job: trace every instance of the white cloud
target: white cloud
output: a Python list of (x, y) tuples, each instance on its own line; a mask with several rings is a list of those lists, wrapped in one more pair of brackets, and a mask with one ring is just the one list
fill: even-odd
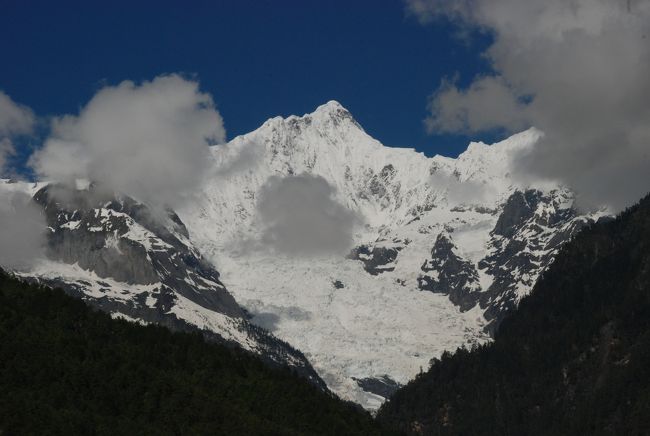
[(222, 149), (221, 158), (216, 164), (215, 169), (215, 174), (217, 177), (226, 178), (249, 171), (254, 171), (255, 167), (262, 162), (264, 150), (263, 145), (259, 144), (254, 141), (249, 141), (234, 148), (231, 144), (224, 144)]
[(4, 92), (0, 91), (0, 176), (5, 172), (7, 161), (15, 152), (14, 145), (12, 139), (16, 136), (32, 134), (35, 121), (34, 113), (28, 108), (15, 102)]
[(139, 84), (129, 81), (100, 89), (78, 115), (56, 118), (52, 124), (52, 132), (42, 148), (31, 157), (30, 164), (42, 178), (64, 182), (77, 178), (90, 179), (159, 207), (177, 205), (196, 189), (210, 164), (208, 145), (226, 140), (222, 119), (210, 95), (200, 92), (198, 83), (175, 75), (166, 75)]
[(510, 130), (524, 129), (527, 125), (526, 107), (501, 78), (495, 77), (483, 77), (473, 82), (469, 88), (465, 90), (458, 89), (453, 82), (443, 81), (438, 91), (431, 97), (429, 107), (431, 115), (426, 121), (427, 129), (431, 132), (477, 132), (506, 127)]
[(11, 269), (26, 270), (44, 256), (46, 223), (40, 208), (34, 203), (28, 195), (18, 192), (10, 192), (0, 188), (0, 266)]
[(28, 108), (15, 102), (4, 92), (0, 91), (0, 136), (11, 136), (31, 133), (35, 122), (35, 118), (33, 112)]
[(0, 138), (0, 176), (2, 176), (6, 169), (6, 165), (8, 160), (15, 152), (15, 150), (12, 141), (8, 138)]
[(305, 255), (331, 253), (345, 254), (351, 247), (353, 242), (353, 232), (360, 219), (355, 213), (336, 201), (334, 188), (322, 177), (305, 174), (285, 177), (272, 176), (261, 188), (257, 205), (257, 217), (263, 229), (262, 243), (279, 252), (292, 255)]
[(456, 22), (460, 28), (487, 32), (494, 42), (485, 53), (495, 72), (494, 77), (479, 77), (466, 89), (460, 89), (446, 81), (432, 99), (427, 125), (433, 131), (478, 132), (495, 128), (518, 130), (528, 123), (546, 132), (537, 146), (519, 159), (521, 171), (543, 178), (560, 180), (577, 190), (582, 204), (606, 204), (619, 209), (650, 191), (650, 32), (650, 0), (461, 0), (452, 2), (441, 0), (407, 0), (408, 9), (424, 22), (444, 18)]
[(450, 205), (492, 205), (496, 201), (498, 193), (493, 187), (471, 180), (460, 181), (457, 177), (452, 174), (439, 171), (431, 175), (429, 182), (432, 187), (446, 192), (445, 198)]

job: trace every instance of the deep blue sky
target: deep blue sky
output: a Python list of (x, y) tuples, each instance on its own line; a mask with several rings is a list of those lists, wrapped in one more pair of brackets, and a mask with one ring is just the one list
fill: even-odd
[(116, 84), (125, 79), (140, 81), (164, 73), (179, 72), (197, 77), (203, 90), (212, 94), (224, 119), (229, 139), (254, 129), (271, 116), (302, 114), (331, 99), (340, 100), (371, 135), (388, 145), (414, 147), (428, 154), (456, 155), (466, 147), (468, 138), (457, 136), (431, 136), (425, 132), (422, 121), (426, 115), (427, 98), (438, 86), (443, 77), (458, 74), (460, 83), (466, 83), (489, 67), (479, 55), (489, 41), (463, 42), (453, 36), (453, 28), (444, 22), (423, 26), (406, 14), (404, 4), (398, 0), (357, 0), (289, 1), (277, 0), (163, 1), (61, 1), (0, 0), (0, 87), (15, 100), (32, 107), (37, 114), (43, 116), (77, 112), (104, 83)]

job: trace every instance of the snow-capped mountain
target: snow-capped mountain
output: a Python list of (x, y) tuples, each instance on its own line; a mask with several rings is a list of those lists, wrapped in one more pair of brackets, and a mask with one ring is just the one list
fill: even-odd
[[(333, 392), (375, 411), (390, 393), (428, 366), (429, 360), (457, 347), (487, 341), (503, 317), (527, 294), (559, 249), (579, 228), (599, 218), (605, 212), (581, 213), (575, 208), (572, 191), (559, 185), (527, 186), (511, 177), (516, 153), (534, 145), (541, 133), (532, 128), (497, 144), (472, 143), (457, 159), (439, 156), (429, 158), (411, 149), (387, 147), (370, 137), (339, 102), (328, 102), (309, 115), (269, 119), (259, 129), (211, 149), (215, 166), (201, 189), (179, 210), (154, 211), (134, 199), (85, 183), (72, 188), (45, 184), (0, 184), (0, 188), (27, 192), (44, 210), (48, 227), (48, 261), (37, 264), (26, 276), (61, 286), (101, 309), (140, 322), (157, 322), (179, 330), (200, 329), (214, 339), (236, 344), (278, 364), (289, 364), (317, 383), (322, 379)], [(306, 254), (285, 252), (269, 244), (260, 204), (270, 182), (310, 176), (321, 189), (325, 183), (335, 210), (347, 210), (345, 223), (354, 223), (347, 252)]]
[(127, 196), (117, 194), (90, 183), (76, 183), (78, 185), (9, 183), (5, 181), (0, 187), (5, 190), (21, 191), (30, 194), (43, 211), (47, 227), (46, 260), (36, 263), (30, 271), (18, 273), (28, 279), (63, 288), (69, 293), (114, 316), (143, 323), (158, 323), (178, 331), (201, 331), (208, 339), (243, 348), (260, 356), (271, 365), (287, 365), (320, 386), (325, 387), (309, 363), (299, 351), (248, 321), (246, 314), (221, 282), (217, 271), (191, 244), (186, 227), (172, 210), (155, 212), (145, 205)]
[[(439, 156), (429, 158), (410, 149), (386, 147), (368, 135), (341, 104), (331, 101), (308, 115), (272, 118), (255, 131), (233, 139), (229, 144), (214, 147), (215, 171), (195, 200), (178, 212), (188, 227), (191, 240), (217, 267), (236, 299), (254, 316), (252, 320), (304, 352), (331, 390), (372, 410), (379, 406), (389, 391), (416, 375), (432, 357), (466, 344), (485, 341), (504, 315), (528, 292), (564, 241), (603, 212), (582, 215), (575, 210), (571, 191), (558, 185), (536, 189), (518, 184), (511, 176), (514, 154), (534, 145), (541, 133), (532, 128), (495, 145), (473, 143), (456, 159)], [(359, 215), (363, 224), (355, 230), (353, 247), (347, 256), (332, 255), (315, 258), (287, 255), (250, 242), (262, 240), (263, 227), (257, 210), (260, 191), (271, 177), (289, 177), (306, 174), (322, 177), (334, 188), (336, 200)]]

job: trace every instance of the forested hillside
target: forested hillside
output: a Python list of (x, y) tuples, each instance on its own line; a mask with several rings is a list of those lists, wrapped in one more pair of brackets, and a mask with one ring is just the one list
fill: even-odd
[(0, 272), (0, 435), (46, 434), (149, 435), (196, 434), (223, 435), (248, 434), (380, 434), (369, 414), (322, 391), (287, 370), (270, 369), (254, 356), (216, 344), (206, 343), (200, 334), (173, 333), (163, 327), (138, 325), (110, 317), (59, 291), (27, 284)]
[(380, 411), (378, 418), (384, 425), (413, 434), (458, 435), (633, 435), (650, 434), (650, 196), (613, 221), (593, 225), (580, 233), (565, 246), (529, 296), (522, 301), (517, 311), (504, 321), (492, 344), (444, 355), (425, 373), (396, 393)]

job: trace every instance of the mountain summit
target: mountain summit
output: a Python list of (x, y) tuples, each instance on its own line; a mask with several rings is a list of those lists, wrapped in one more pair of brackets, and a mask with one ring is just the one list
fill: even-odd
[(330, 116), (335, 115), (347, 115), (351, 116), (350, 112), (337, 101), (335, 100), (330, 100), (324, 104), (317, 107), (315, 111), (310, 115), (314, 116), (320, 114), (329, 114)]
[(70, 204), (57, 200), (51, 185), (12, 187), (29, 193), (45, 211), (51, 232), (48, 236), (49, 261), (36, 266), (27, 276), (66, 287), (69, 292), (119, 317), (167, 325), (177, 329), (199, 329), (215, 339), (243, 347), (277, 364), (290, 365), (319, 385), (322, 379), (334, 393), (375, 411), (391, 392), (414, 377), (431, 359), (459, 346), (487, 342), (507, 313), (513, 310), (552, 262), (560, 247), (584, 226), (597, 220), (604, 212), (582, 213), (575, 208), (572, 190), (562, 186), (526, 187), (512, 178), (516, 153), (534, 146), (541, 133), (532, 128), (495, 144), (473, 143), (456, 159), (435, 155), (432, 159), (411, 149), (387, 147), (368, 135), (343, 106), (332, 100), (307, 115), (271, 118), (256, 130), (211, 149), (212, 171), (200, 190), (184, 206), (153, 221), (148, 206), (121, 194), (98, 198), (89, 186), (78, 187), (63, 197), (84, 199)]
[[(411, 149), (386, 147), (366, 133), (343, 106), (332, 100), (306, 116), (275, 117), (254, 131), (212, 149), (216, 169), (194, 202), (178, 211), (198, 249), (218, 267), (226, 284), (237, 300), (253, 315), (252, 320), (303, 351), (333, 391), (372, 410), (378, 407), (391, 390), (412, 378), (434, 357), (465, 344), (486, 342), (504, 317), (532, 287), (540, 274), (548, 267), (559, 247), (583, 226), (597, 219), (602, 213), (582, 214), (573, 207), (574, 197), (570, 189), (560, 186), (531, 187), (522, 185), (511, 177), (516, 153), (534, 146), (541, 133), (532, 128), (496, 144), (473, 143), (456, 159), (439, 156), (429, 158)], [(296, 232), (322, 232), (325, 225), (308, 227), (295, 218), (308, 213), (300, 207), (321, 191), (307, 191), (310, 178), (328, 186), (329, 197), (321, 202), (333, 201), (359, 217), (349, 242), (349, 252), (314, 258), (298, 256), (267, 244), (268, 225), (260, 208), (260, 196), (288, 211), (281, 218), (293, 224)], [(271, 198), (268, 187), (300, 177), (305, 192), (287, 190), (294, 203), (279, 194)], [(331, 216), (331, 210), (323, 207), (322, 214)]]

